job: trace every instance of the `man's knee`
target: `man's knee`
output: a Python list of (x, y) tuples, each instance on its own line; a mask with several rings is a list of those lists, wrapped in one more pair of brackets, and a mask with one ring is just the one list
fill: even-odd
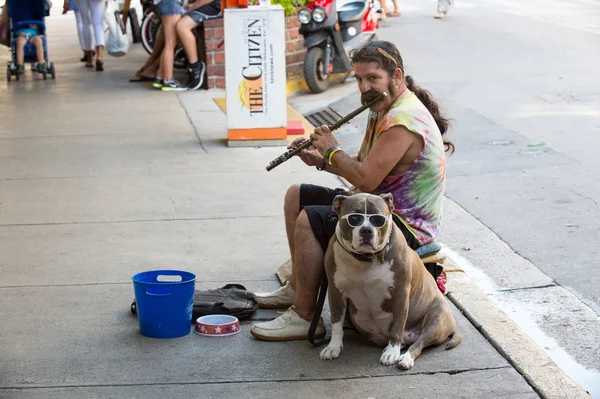
[(32, 38), (31, 41), (32, 44), (37, 47), (42, 46), (43, 44), (42, 38), (40, 36), (36, 36)]
[(16, 39), (16, 46), (22, 48), (24, 47), (27, 41), (27, 39), (23, 36), (18, 36)]
[(299, 206), (300, 190), (301, 184), (295, 184), (290, 186), (287, 191), (285, 196), (284, 203), (284, 211), (287, 215), (288, 212), (299, 212)]
[(176, 26), (177, 33), (180, 35), (184, 35), (189, 32), (192, 32), (197, 26), (197, 25), (190, 17), (186, 15), (181, 18), (178, 22)]

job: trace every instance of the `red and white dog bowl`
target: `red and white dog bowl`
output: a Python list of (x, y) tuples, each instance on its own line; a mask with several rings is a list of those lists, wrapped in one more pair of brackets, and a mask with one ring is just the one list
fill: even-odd
[(195, 332), (200, 335), (207, 336), (228, 336), (236, 334), (240, 331), (240, 323), (236, 317), (228, 315), (208, 315), (197, 318), (195, 325)]

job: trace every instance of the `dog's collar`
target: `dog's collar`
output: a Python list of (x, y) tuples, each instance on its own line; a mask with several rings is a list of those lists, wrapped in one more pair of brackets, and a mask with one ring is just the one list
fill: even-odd
[(340, 240), (336, 234), (336, 239), (341, 246), (356, 259), (362, 262), (372, 262), (376, 258), (381, 262), (383, 262), (383, 253), (387, 248), (390, 242), (392, 242), (394, 234), (394, 229), (392, 228), (390, 235), (389, 241), (380, 251), (372, 253), (357, 253), (353, 251), (345, 246), (343, 240)]

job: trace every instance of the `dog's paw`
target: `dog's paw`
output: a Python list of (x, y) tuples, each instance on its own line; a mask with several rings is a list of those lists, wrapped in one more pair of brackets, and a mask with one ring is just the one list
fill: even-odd
[(414, 365), (414, 360), (410, 354), (411, 353), (407, 352), (401, 356), (398, 363), (398, 368), (405, 370), (407, 370), (411, 369)]
[(342, 349), (342, 345), (332, 345), (330, 344), (322, 350), (320, 354), (320, 358), (323, 360), (329, 360), (333, 359), (338, 358), (340, 354)]
[(380, 362), (382, 365), (389, 366), (397, 364), (401, 357), (401, 345), (396, 345), (388, 344), (381, 355)]

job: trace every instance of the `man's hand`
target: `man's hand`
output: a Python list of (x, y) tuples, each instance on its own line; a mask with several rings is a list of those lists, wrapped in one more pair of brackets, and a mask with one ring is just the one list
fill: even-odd
[[(323, 158), (316, 149), (312, 145), (306, 149), (303, 149), (298, 155), (305, 164), (309, 166), (321, 166)], [(288, 147), (288, 149), (293, 149), (297, 147), (301, 142), (305, 140), (304, 138), (300, 137), (294, 140)]]
[(310, 136), (313, 140), (313, 146), (322, 156), (326, 150), (332, 147), (338, 146), (339, 143), (327, 125), (323, 125), (315, 130), (314, 133)]

